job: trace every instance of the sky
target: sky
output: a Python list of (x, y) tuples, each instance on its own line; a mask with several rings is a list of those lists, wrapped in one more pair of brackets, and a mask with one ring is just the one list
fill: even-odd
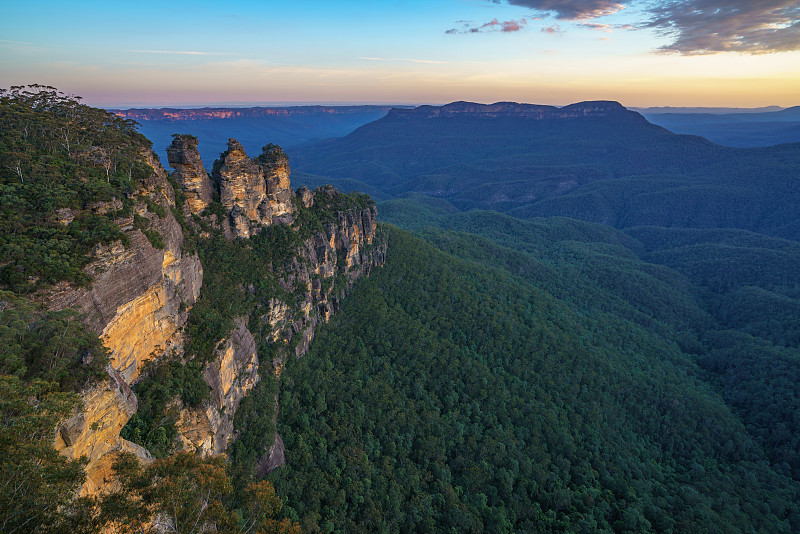
[(747, 107), (800, 105), (800, 0), (440, 0), (318, 0), (209, 2), (204, 0), (157, 2), (146, 0), (62, 1), (4, 1), (0, 7), (0, 88), (39, 82), (82, 97), (87, 104), (107, 107), (306, 103), (440, 104), (458, 100), (482, 102), (510, 101), (556, 105), (588, 100), (616, 100), (630, 107), (663, 106), (720, 106)]

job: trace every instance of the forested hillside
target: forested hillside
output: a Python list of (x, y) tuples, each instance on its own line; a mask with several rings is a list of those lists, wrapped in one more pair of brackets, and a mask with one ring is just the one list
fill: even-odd
[[(691, 284), (673, 270), (642, 262), (626, 245), (635, 241), (608, 229), (567, 220), (545, 221), (532, 225), (489, 214), (467, 221), (495, 235), (494, 240), (431, 229), (422, 234), (427, 243), (397, 229), (390, 230), (390, 254), (384, 270), (358, 286), (339, 317), (320, 333), (310, 354), (286, 368), (293, 380), (282, 387), (279, 429), (286, 443), (288, 466), (270, 476), (308, 530), (361, 532), (419, 531), (732, 532), (754, 531), (789, 532), (798, 529), (798, 483), (769, 463), (768, 443), (747, 431), (736, 409), (725, 404), (725, 388), (698, 364), (697, 352), (704, 351), (703, 335), (715, 322), (696, 302)], [(503, 235), (517, 240), (514, 248), (499, 245)]]

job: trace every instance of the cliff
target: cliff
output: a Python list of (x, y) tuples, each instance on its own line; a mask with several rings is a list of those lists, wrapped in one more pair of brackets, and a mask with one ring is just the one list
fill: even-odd
[(236, 118), (298, 117), (323, 114), (328, 115), (344, 115), (364, 112), (371, 110), (382, 112), (388, 111), (392, 106), (317, 106), (256, 107), (244, 108), (213, 108), (183, 109), (177, 108), (109, 110), (118, 116), (139, 121), (162, 121), (199, 120), (218, 120)]
[[(167, 156), (175, 171), (170, 178), (146, 142), (124, 122), (118, 126), (131, 136), (122, 168), (97, 157), (98, 147), (88, 146), (73, 157), (97, 177), (96, 184), (114, 184), (113, 194), (99, 193), (79, 206), (60, 207), (41, 220), (61, 231), (103, 232), (78, 265), (82, 274), (41, 286), (32, 296), (53, 311), (75, 309), (109, 352), (105, 377), (88, 381), (81, 392), (82, 406), (55, 431), (54, 444), (64, 457), (87, 459), (87, 479), (80, 494), (95, 495), (109, 486), (114, 458), (121, 452), (132, 452), (144, 461), (180, 449), (196, 450), (205, 455), (225, 453), (236, 436), (234, 418), (245, 397), (253, 393), (265, 377), (279, 378), (286, 358), (304, 354), (319, 323), (328, 320), (353, 282), (384, 261), (385, 243), (376, 242), (375, 204), (364, 196), (342, 195), (333, 188), (291, 190), (289, 159), (279, 146), (269, 144), (252, 160), (234, 138), (214, 166), (215, 183), (208, 177), (193, 136), (174, 135)], [(204, 309), (213, 317), (222, 317), (207, 355), (197, 338), (213, 327), (195, 312), (205, 279), (201, 258), (217, 269)], [(152, 432), (133, 431), (129, 421), (147, 425), (154, 405), (150, 389), (139, 386), (160, 381), (157, 394), (170, 396), (165, 407), (157, 409)], [(265, 465), (275, 468), (283, 459), (280, 437), (270, 432), (262, 444)], [(233, 251), (251, 255), (253, 271), (241, 270), (235, 254), (230, 258), (215, 248), (221, 241)], [(276, 399), (270, 395), (258, 401), (269, 417), (277, 417)], [(195, 398), (172, 386), (176, 384), (193, 384)], [(163, 378), (164, 369), (177, 369), (181, 378)], [(239, 302), (235, 316), (229, 317), (232, 302)], [(245, 272), (246, 278), (230, 278), (232, 272)], [(159, 425), (173, 429), (171, 434), (160, 429)], [(113, 147), (102, 152), (113, 156)], [(31, 275), (28, 284), (39, 283)]]
[[(174, 207), (174, 196), (162, 166), (148, 153), (144, 156), (151, 169), (150, 175), (139, 183), (133, 196), (133, 215), (115, 220), (127, 238), (127, 244), (120, 242), (96, 246), (91, 261), (84, 270), (94, 279), (89, 287), (76, 287), (63, 282), (39, 296), (54, 310), (73, 308), (84, 314), (86, 324), (97, 333), (109, 351), (109, 379), (93, 386), (83, 392), (83, 409), (60, 427), (55, 444), (64, 455), (73, 458), (88, 457), (87, 469), (88, 478), (82, 492), (92, 493), (103, 487), (115, 452), (134, 451), (142, 458), (149, 458), (147, 451), (121, 438), (118, 434), (138, 407), (130, 386), (137, 380), (145, 364), (170, 352), (182, 350), (182, 328), (186, 322), (189, 310), (199, 296), (203, 273), (197, 253), (184, 251), (184, 234), (169, 208)], [(121, 205), (118, 201), (94, 204), (93, 211), (107, 213)]]
[[(82, 402), (53, 429), (52, 444), (65, 458), (85, 458), (87, 478), (79, 491), (83, 496), (102, 493), (113, 483), (112, 465), (120, 453), (132, 452), (142, 460), (165, 456), (183, 448), (209, 455), (229, 452), (236, 435), (235, 416), (243, 404), (260, 415), (268, 432), (258, 436), (259, 455), (247, 460), (252, 469), (269, 449), (271, 466), (280, 462), (280, 441), (273, 433), (277, 410), (273, 387), (286, 358), (304, 353), (318, 323), (327, 320), (353, 281), (383, 261), (382, 246), (375, 237), (374, 203), (362, 195), (341, 195), (333, 189), (292, 192), (288, 158), (279, 146), (269, 144), (252, 160), (234, 139), (216, 168), (217, 183), (208, 178), (194, 136), (173, 135), (168, 160), (176, 170), (170, 178), (134, 123), (84, 104), (45, 85), (3, 89), (0, 107), (7, 128), (0, 129), (0, 147), (13, 147), (26, 155), (0, 173), (5, 207), (0, 217), (5, 228), (0, 266), (1, 311), (7, 345), (0, 372), (23, 381), (37, 381), (35, 392), (58, 388), (59, 393), (76, 393)], [(57, 406), (74, 406), (71, 395), (64, 395)], [(0, 160), (9, 162), (10, 152), (0, 150)]]
[[(264, 152), (271, 159), (259, 158), (260, 176), (266, 176), (263, 184), (275, 184), (277, 191), (292, 194), (284, 202), (298, 218), (315, 220), (319, 225), (313, 229), (299, 221), (275, 222), (287, 227), (295, 237), (293, 249), (282, 254), (282, 261), (272, 265), (270, 276), (279, 286), (278, 293), (256, 306), (245, 316), (236, 317), (233, 333), (217, 342), (215, 354), (202, 375), (210, 391), (208, 400), (200, 407), (181, 409), (176, 426), (181, 446), (205, 454), (223, 453), (235, 437), (234, 418), (243, 399), (267, 375), (279, 380), (287, 357), (300, 357), (307, 351), (318, 325), (338, 310), (340, 300), (355, 281), (385, 261), (386, 244), (376, 238), (377, 211), (371, 201), (359, 203), (331, 187), (320, 188), (313, 192), (303, 188), (291, 193), (286, 159)], [(282, 442), (277, 434), (273, 437), (275, 445), (266, 451), (261, 463), (268, 471), (282, 464)], [(233, 150), (222, 156), (225, 162), (231, 162), (231, 152), (238, 161), (239, 176), (252, 177), (253, 164), (241, 156), (235, 144), (231, 143)], [(257, 346), (271, 346), (269, 358), (259, 357)], [(253, 192), (244, 187), (240, 189), (246, 199)], [(262, 410), (274, 404), (275, 400), (267, 398)], [(222, 174), (231, 182), (237, 173)], [(236, 289), (231, 289), (231, 298), (236, 298)], [(249, 325), (256, 325), (258, 329), (251, 332)], [(257, 182), (258, 192), (262, 192), (261, 182)], [(236, 214), (235, 205), (229, 209)]]

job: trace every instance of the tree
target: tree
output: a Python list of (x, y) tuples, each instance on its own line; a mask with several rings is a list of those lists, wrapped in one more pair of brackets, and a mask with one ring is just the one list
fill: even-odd
[(104, 496), (101, 506), (101, 522), (111, 531), (122, 533), (135, 533), (166, 532), (180, 534), (211, 532), (238, 534), (299, 534), (299, 526), (286, 519), (277, 520), (283, 504), (271, 484), (265, 481), (250, 484), (245, 491), (243, 510), (232, 510), (225, 503), (234, 492), (223, 456), (203, 458), (193, 453), (180, 452), (176, 455), (157, 460), (148, 466), (142, 466), (136, 457), (130, 454), (122, 454), (114, 461), (114, 471), (120, 486), (120, 490)]
[[(27, 532), (57, 532), (83, 515), (87, 501), (72, 498), (85, 479), (84, 460), (70, 460), (58, 454), (52, 444), (56, 425), (71, 413), (79, 402), (78, 394), (55, 391), (52, 383), (36, 380), (26, 384), (17, 377), (0, 375), (0, 467), (0, 532), (7, 534)], [(77, 527), (73, 532), (83, 530)]]

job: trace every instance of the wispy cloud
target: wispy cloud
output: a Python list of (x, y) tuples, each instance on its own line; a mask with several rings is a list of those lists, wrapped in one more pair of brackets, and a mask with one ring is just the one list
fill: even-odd
[(559, 34), (564, 33), (558, 25), (553, 25), (555, 26), (543, 27), (540, 32), (551, 34)]
[(207, 56), (212, 56), (229, 55), (228, 53), (218, 52), (190, 51), (182, 51), (160, 50), (126, 50), (126, 52), (156, 54), (188, 55)]
[(444, 61), (423, 59), (405, 58), (392, 58), (370, 57), (359, 57), (358, 60), (379, 61), (393, 61), (406, 62), (426, 64), (445, 64), (448, 63)]
[(448, 34), (471, 33), (496, 32), (509, 33), (517, 32), (523, 29), (527, 24), (527, 19), (523, 18), (518, 20), (500, 21), (495, 18), (479, 26), (474, 26), (471, 22), (465, 21), (461, 21), (461, 27), (449, 29), (444, 33)]
[(579, 25), (586, 28), (601, 31), (607, 33), (612, 33), (612, 26), (608, 24), (594, 23), (587, 22), (583, 22)]
[(21, 45), (26, 45), (30, 46), (34, 44), (33, 43), (25, 42), (10, 40), (0, 39), (0, 43), (14, 44)]

